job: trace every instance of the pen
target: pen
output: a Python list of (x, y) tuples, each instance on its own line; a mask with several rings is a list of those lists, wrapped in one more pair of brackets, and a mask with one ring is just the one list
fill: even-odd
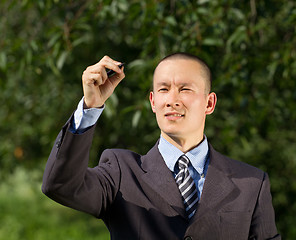
[[(107, 72), (108, 77), (109, 77), (113, 76), (116, 72), (110, 69), (108, 69)], [(126, 63), (122, 63), (117, 66), (121, 69), (125, 64)]]

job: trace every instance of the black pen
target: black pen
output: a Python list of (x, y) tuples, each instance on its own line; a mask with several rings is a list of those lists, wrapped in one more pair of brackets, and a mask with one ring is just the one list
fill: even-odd
[[(116, 75), (116, 72), (110, 69), (108, 69), (107, 72), (107, 76), (110, 77), (114, 75), (115, 73)], [(126, 63), (122, 63), (117, 66), (121, 69), (125, 64)]]

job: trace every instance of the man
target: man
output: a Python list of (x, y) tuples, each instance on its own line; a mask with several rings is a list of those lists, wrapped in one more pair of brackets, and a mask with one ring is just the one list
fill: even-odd
[[(216, 94), (210, 91), (211, 85), (211, 72), (203, 61), (195, 56), (184, 53), (177, 53), (164, 58), (155, 69), (153, 80), (153, 90), (150, 94), (151, 109), (155, 114), (161, 133), (161, 137), (154, 147), (144, 156), (127, 150), (111, 149), (104, 151), (97, 167), (88, 169), (88, 157), (96, 122), (104, 107), (105, 103), (124, 76), (124, 69), (117, 66), (121, 63), (106, 56), (96, 64), (87, 68), (82, 77), (84, 96), (74, 114), (60, 132), (51, 153), (45, 170), (42, 189), (47, 196), (62, 204), (91, 214), (103, 220), (110, 231), (111, 239), (146, 239), (150, 240), (165, 239), (171, 240), (180, 239), (236, 239), (280, 239), (275, 224), (269, 181), (267, 174), (256, 168), (228, 158), (215, 151), (208, 142), (204, 132), (206, 115), (213, 113), (216, 103)], [(106, 68), (117, 72), (111, 77), (107, 77)]]

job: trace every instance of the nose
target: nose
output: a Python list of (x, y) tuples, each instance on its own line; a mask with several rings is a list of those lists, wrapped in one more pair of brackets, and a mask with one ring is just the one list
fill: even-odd
[(180, 106), (180, 101), (178, 91), (171, 90), (167, 95), (166, 103), (166, 107), (176, 107)]

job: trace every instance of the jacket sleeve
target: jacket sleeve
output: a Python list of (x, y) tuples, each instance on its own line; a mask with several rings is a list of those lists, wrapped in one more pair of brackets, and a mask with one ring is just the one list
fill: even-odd
[(103, 152), (100, 162), (100, 166), (93, 168), (88, 168), (89, 157), (89, 153), (92, 142), (95, 126), (92, 127), (82, 134), (75, 134), (69, 131), (71, 117), (59, 134), (53, 147), (45, 168), (42, 187), (42, 192), (52, 199), (64, 205), (93, 215), (100, 218), (103, 216), (114, 199), (118, 190), (120, 175), (118, 163), (115, 155), (109, 149)]
[(272, 197), (270, 191), (270, 184), (269, 179), (267, 174), (265, 172), (261, 187), (258, 197), (255, 209), (253, 214), (250, 228), (249, 239), (252, 240), (258, 240), (273, 239), (280, 240), (281, 236), (278, 234), (277, 229), (275, 223), (275, 219), (274, 210), (272, 204)]

